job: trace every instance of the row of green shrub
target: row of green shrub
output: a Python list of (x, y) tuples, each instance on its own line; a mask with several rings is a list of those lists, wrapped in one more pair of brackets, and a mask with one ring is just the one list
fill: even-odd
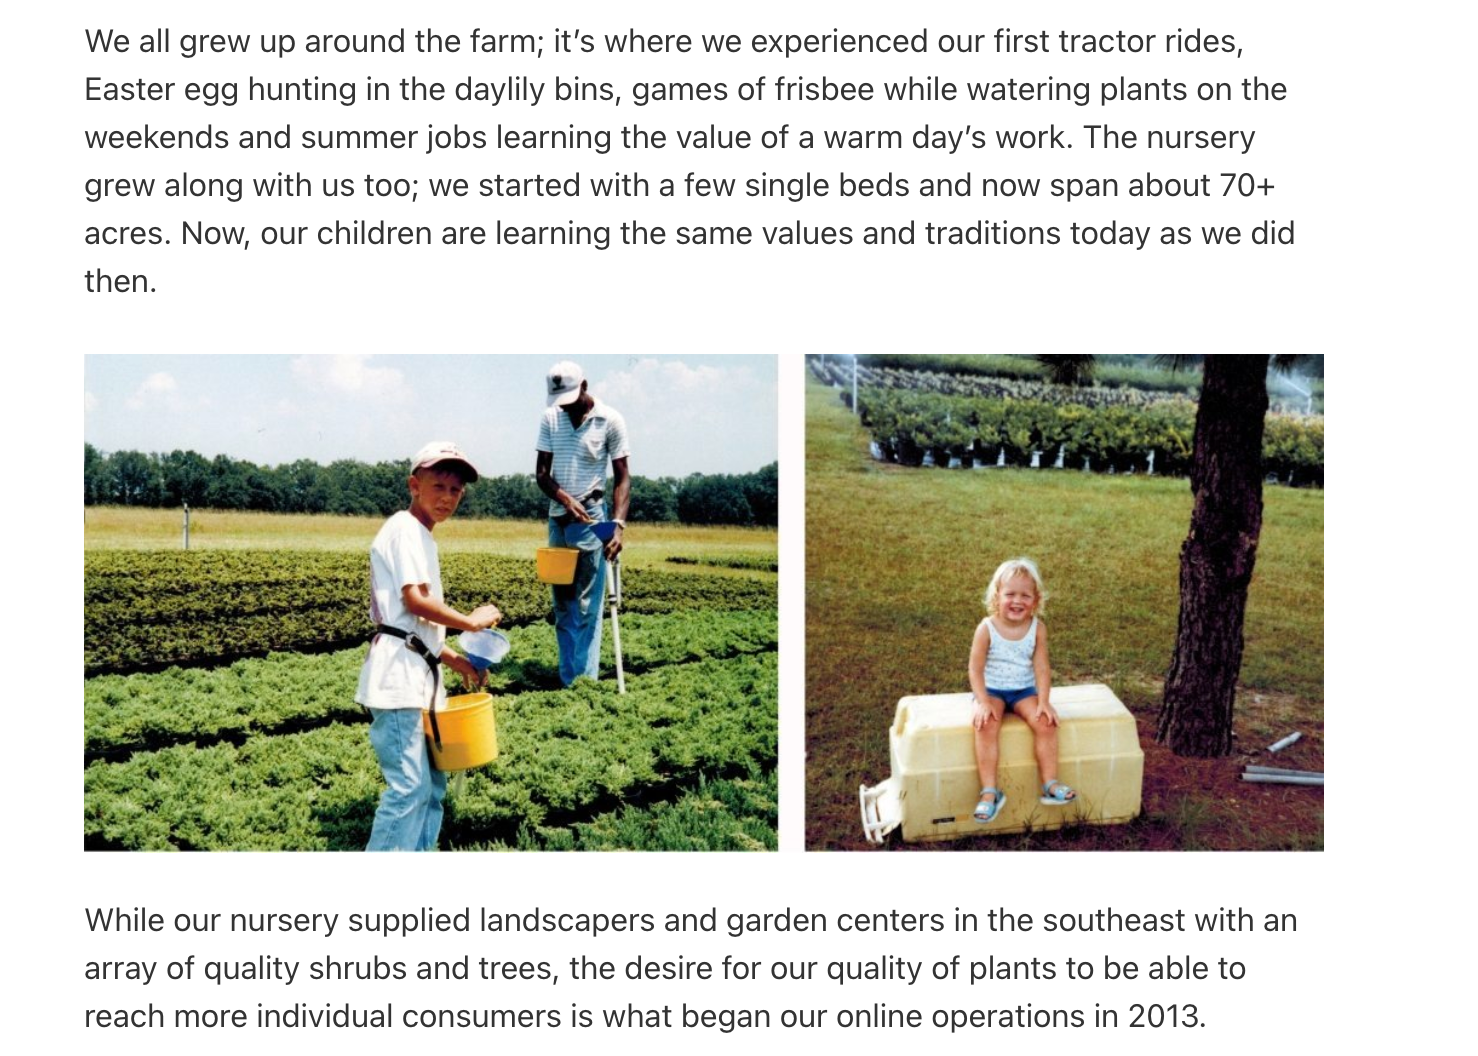
[[(442, 846), (514, 846), (533, 837), (550, 846), (612, 845), (621, 817), (647, 830), (642, 845), (686, 850), (765, 849), (775, 846), (750, 824), (734, 825), (736, 812), (769, 820), (775, 804), (763, 792), (747, 805), (736, 798), (715, 811), (707, 798), (691, 800), (715, 781), (762, 780), (776, 768), (778, 709), (778, 655), (769, 653), (667, 666), (629, 679), (626, 696), (612, 683), (581, 680), (573, 689), (496, 697), (499, 759), (468, 774), (448, 798)], [(183, 744), (135, 754), (123, 762), (96, 761), (84, 769), (84, 845), (90, 849), (159, 850), (350, 850), (364, 847), (384, 784), (363, 724), (337, 723), (296, 733), (251, 735), (243, 743)], [(682, 824), (628, 815), (665, 803), (687, 802)], [(716, 815), (706, 831), (695, 823), (704, 814)]]
[[(1007, 466), (1029, 466), (1034, 452), (1039, 452), (1042, 465), (1052, 465), (1061, 450), (1067, 468), (1081, 468), (1086, 458), (1091, 469), (1116, 472), (1147, 471), (1149, 452), (1155, 453), (1154, 472), (1167, 475), (1187, 475), (1193, 450), (1195, 406), (1187, 401), (1165, 401), (1138, 408), (1115, 406), (1095, 408), (1073, 404), (1052, 404), (1043, 401), (957, 397), (892, 390), (863, 389), (859, 393), (860, 416), (885, 461), (920, 466), (928, 455), (936, 466), (996, 464), (1002, 452)], [(1265, 471), (1288, 483), (1323, 486), (1323, 419), (1268, 415), (1264, 441)]]
[[(281, 651), (319, 652), (365, 642), (373, 629), (367, 610), (367, 559), (358, 552), (245, 551), (91, 551), (84, 555), (84, 673), (88, 675), (162, 669), (172, 665), (210, 666)], [(653, 568), (624, 571), (624, 610), (654, 615), (697, 609), (774, 609), (777, 584), (729, 574), (693, 573)], [(448, 553), (441, 562), (451, 588), (446, 601), (465, 612), (491, 599), (504, 612), (504, 627), (521, 627), (545, 618), (550, 608), (549, 588), (537, 581), (534, 561), (490, 554)]]
[(665, 560), (671, 564), (775, 573), (779, 571), (778, 557), (758, 554), (736, 553), (732, 554), (707, 554), (700, 556), (670, 556)]
[[(352, 695), (367, 649), (363, 644), (328, 654), (277, 653), (213, 668), (170, 668), (160, 672), (86, 678), (83, 689), (84, 759), (122, 759), (136, 752), (190, 743), (202, 746), (223, 742), (239, 742), (249, 735), (296, 732), (335, 722), (362, 722), (364, 712)], [(778, 648), (778, 622), (775, 610), (733, 611), (708, 608), (649, 615), (627, 613), (622, 618), (624, 671), (630, 677), (670, 665), (774, 651)], [(559, 687), (554, 627), (542, 622), (508, 629), (510, 656), (488, 673), (487, 690), (504, 695)], [(615, 670), (612, 635), (602, 641), (602, 670)], [(449, 691), (456, 689), (456, 677), (449, 675)]]
[[(943, 355), (910, 353), (885, 355), (858, 355), (862, 384), (894, 388), (919, 389), (957, 395), (1008, 395), (1059, 402), (1081, 402), (1096, 405), (1119, 402), (1148, 402), (1157, 397), (1197, 398), (1201, 389), (1200, 356), (1186, 356), (1183, 369), (1169, 370), (1151, 364), (1151, 356), (1098, 356), (1090, 369), (1091, 384), (1075, 386), (1050, 385), (1046, 368), (1035, 355)], [(825, 382), (850, 387), (852, 368), (851, 356), (812, 356), (812, 373)], [(1310, 402), (1278, 372), (1269, 373), (1270, 399), (1296, 413), (1306, 413)], [(1313, 379), (1304, 373), (1298, 384), (1311, 392), (1314, 411), (1323, 413), (1322, 357), (1311, 356), (1299, 372), (1314, 370), (1322, 376)], [(1003, 384), (1017, 386), (1013, 391), (992, 391)], [(1020, 386), (1040, 387), (1036, 392), (1022, 390)]]
[[(1044, 368), (1034, 355), (954, 355), (909, 353), (905, 354), (868, 354), (858, 357), (864, 365), (910, 371), (927, 371), (954, 374), (1037, 380), (1044, 379)], [(1093, 382), (1103, 386), (1196, 395), (1200, 389), (1200, 371), (1174, 371), (1147, 366), (1130, 366), (1118, 363), (1099, 362), (1092, 370)]]
[(512, 846), (502, 842), (454, 847), (459, 850), (577, 851), (757, 851), (778, 849), (778, 772), (772, 769), (752, 777), (708, 781), (701, 776), (697, 784), (672, 801), (664, 801), (645, 806), (627, 806), (563, 828), (524, 824)]
[[(1093, 407), (1123, 406), (1144, 407), (1167, 401), (1189, 402), (1185, 394), (1129, 388), (1114, 388), (1101, 385), (1074, 386), (1054, 384), (1040, 378), (996, 377), (968, 374), (954, 374), (863, 365), (858, 370), (858, 387), (949, 396), (1035, 400), (1056, 405), (1072, 404)], [(836, 363), (815, 369), (822, 381), (842, 387), (842, 401), (850, 406), (851, 366)]]

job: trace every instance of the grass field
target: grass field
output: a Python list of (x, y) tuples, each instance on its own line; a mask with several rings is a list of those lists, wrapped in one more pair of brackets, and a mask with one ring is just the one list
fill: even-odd
[[(191, 549), (367, 550), (384, 518), (322, 515), (293, 515), (228, 511), (194, 510), (191, 516)], [(672, 558), (704, 562), (704, 571), (716, 571), (713, 559), (774, 559), (777, 551), (776, 530), (636, 523), (627, 531), (627, 549), (622, 558), (624, 566), (638, 568), (662, 564)], [(183, 511), (105, 506), (84, 510), (84, 544), (87, 549), (159, 550), (181, 548)], [(437, 527), (437, 543), (445, 550), (532, 557), (536, 548), (545, 545), (545, 523), (536, 521), (453, 519)]]
[[(1037, 558), (1046, 579), (1055, 683), (1107, 682), (1136, 715), (1146, 753), (1145, 816), (1128, 826), (953, 844), (978, 847), (1229, 848), (1322, 846), (1322, 791), (1236, 784), (1244, 760), (1180, 761), (1152, 743), (1163, 680), (1172, 653), (1177, 616), (1179, 550), (1189, 523), (1191, 500), (1186, 480), (1091, 475), (1068, 471), (911, 469), (872, 461), (866, 437), (832, 390), (811, 382), (807, 398), (807, 637), (808, 845), (813, 848), (865, 847), (857, 818), (856, 788), (888, 776), (887, 730), (900, 696), (965, 691), (966, 662), (986, 583), (999, 561), (1022, 554)], [(1241, 752), (1250, 754), (1295, 729), (1306, 739), (1278, 765), (1323, 770), (1323, 492), (1271, 487), (1265, 493), (1265, 521), (1246, 621), (1246, 647), (1235, 729)]]

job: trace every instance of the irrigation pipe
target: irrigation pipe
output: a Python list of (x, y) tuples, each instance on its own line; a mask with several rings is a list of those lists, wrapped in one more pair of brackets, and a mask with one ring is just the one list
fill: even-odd
[(1307, 776), (1293, 775), (1289, 776), (1281, 775), (1245, 773), (1241, 776), (1244, 782), (1255, 783), (1281, 784), (1324, 787), (1324, 776)]
[(1280, 775), (1308, 777), (1317, 777), (1322, 778), (1324, 774), (1319, 772), (1249, 765), (1245, 767), (1245, 772), (1253, 774)]
[(1296, 743), (1302, 736), (1302, 732), (1295, 732), (1273, 744), (1267, 749), (1271, 753), (1276, 753)]

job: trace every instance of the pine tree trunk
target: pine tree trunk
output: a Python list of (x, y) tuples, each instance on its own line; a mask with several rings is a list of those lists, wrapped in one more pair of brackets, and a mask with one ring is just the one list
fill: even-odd
[(1266, 380), (1268, 355), (1210, 355), (1205, 358), (1203, 385), (1195, 429), (1191, 480), (1194, 502), (1190, 531), (1181, 553), (1179, 626), (1156, 738), (1178, 755), (1205, 758), (1225, 756), (1232, 751), (1233, 698), (1242, 661), (1244, 616), (1262, 522), (1262, 439), (1268, 402)]

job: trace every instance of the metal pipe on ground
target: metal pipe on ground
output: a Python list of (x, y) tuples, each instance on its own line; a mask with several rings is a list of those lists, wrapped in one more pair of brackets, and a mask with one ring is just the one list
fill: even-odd
[(1245, 767), (1245, 772), (1255, 774), (1283, 775), (1307, 777), (1324, 777), (1323, 772), (1319, 772), (1249, 765)]
[(1289, 776), (1266, 774), (1243, 773), (1242, 778), (1244, 782), (1295, 785), (1324, 787), (1324, 777)]
[(1271, 753), (1276, 753), (1292, 745), (1302, 738), (1302, 732), (1295, 732), (1273, 744), (1267, 750)]

